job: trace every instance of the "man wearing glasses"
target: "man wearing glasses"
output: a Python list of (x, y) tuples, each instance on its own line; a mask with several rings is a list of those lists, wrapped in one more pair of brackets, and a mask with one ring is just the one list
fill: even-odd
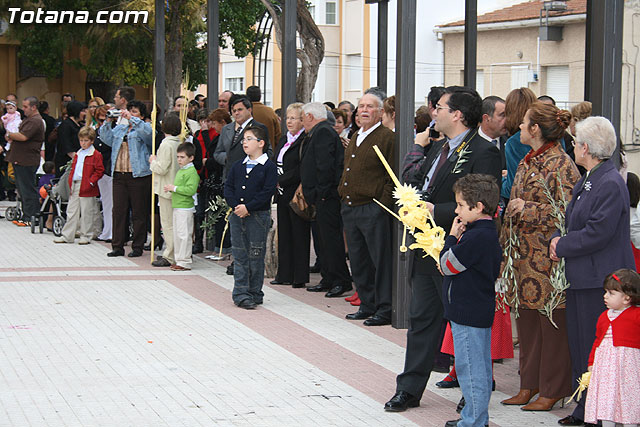
[[(501, 160), (499, 150), (479, 135), (478, 126), (482, 119), (482, 99), (475, 90), (466, 87), (454, 86), (446, 88), (434, 109), (435, 130), (446, 137), (439, 141), (429, 142), (429, 130), (417, 135), (415, 145), (405, 158), (403, 173), (403, 181), (422, 190), (423, 197), (435, 220), (436, 224), (446, 230), (450, 230), (455, 217), (456, 201), (452, 186), (460, 178), (471, 173), (490, 174), (499, 182), (501, 175)], [(407, 335), (407, 344), (404, 370), (397, 378), (396, 394), (385, 405), (385, 411), (398, 412), (418, 406), (431, 372), (438, 347), (443, 316), (442, 291), (442, 277), (434, 260), (430, 257), (424, 258), (422, 251), (415, 251), (411, 280), (412, 294), (409, 311), (410, 323)]]

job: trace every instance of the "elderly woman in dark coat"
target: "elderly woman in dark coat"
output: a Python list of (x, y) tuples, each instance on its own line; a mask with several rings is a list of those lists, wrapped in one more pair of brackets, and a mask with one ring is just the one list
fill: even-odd
[(277, 204), (278, 258), (278, 267), (276, 278), (269, 283), (291, 285), (295, 288), (303, 288), (309, 281), (310, 229), (310, 223), (298, 216), (288, 205), (301, 181), (300, 176), (300, 144), (304, 141), (305, 133), (302, 124), (302, 103), (295, 103), (288, 106), (286, 112), (286, 126), (288, 131), (280, 140), (276, 148), (273, 159), (277, 165), (278, 171), (278, 189), (276, 199)]
[[(566, 276), (570, 286), (566, 293), (566, 315), (569, 346), (571, 354), (573, 385), (587, 369), (588, 356), (594, 340), (597, 319), (605, 309), (603, 298), (603, 283), (605, 276), (620, 268), (635, 268), (630, 242), (630, 212), (628, 191), (611, 158), (615, 150), (617, 141), (614, 128), (605, 117), (590, 117), (576, 125), (575, 159), (577, 164), (582, 166), (588, 171), (576, 184), (572, 193), (572, 199), (566, 210), (566, 235), (562, 236), (557, 232), (550, 244), (550, 254), (552, 259), (566, 258)], [(559, 420), (560, 425), (582, 425), (584, 417), (584, 403), (587, 396), (583, 396), (571, 415)]]

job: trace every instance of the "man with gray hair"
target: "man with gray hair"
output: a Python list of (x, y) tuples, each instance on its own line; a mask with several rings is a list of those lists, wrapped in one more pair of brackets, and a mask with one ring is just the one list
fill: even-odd
[(36, 184), (36, 172), (40, 163), (40, 152), (44, 138), (44, 122), (38, 111), (38, 99), (32, 95), (23, 99), (22, 104), (26, 119), (21, 122), (18, 132), (7, 132), (6, 138), (12, 141), (11, 148), (8, 153), (6, 161), (12, 163), (15, 173), (16, 188), (21, 196), (23, 216), (22, 221), (18, 220), (15, 225), (24, 226), (29, 225), (29, 223), (39, 210), (38, 195)]
[(344, 152), (339, 136), (327, 122), (327, 110), (323, 104), (315, 102), (303, 105), (303, 125), (307, 134), (301, 144), (301, 161), (300, 174), (303, 193), (308, 205), (315, 205), (320, 251), (322, 280), (320, 284), (306, 289), (311, 292), (327, 292), (325, 297), (338, 297), (352, 289), (350, 274), (346, 264), (340, 207), (340, 201), (337, 188), (343, 168)]
[(378, 326), (391, 324), (392, 274), (392, 233), (391, 216), (373, 200), (377, 200), (388, 208), (393, 209), (393, 182), (373, 148), (377, 146), (388, 162), (392, 165), (395, 137), (394, 132), (381, 124), (383, 108), (382, 92), (369, 89), (358, 101), (358, 111), (361, 127), (352, 137), (345, 151), (344, 169), (338, 190), (342, 200), (342, 214), (350, 258), (352, 274), (361, 303), (358, 311), (345, 317), (351, 320), (365, 319), (364, 326)]

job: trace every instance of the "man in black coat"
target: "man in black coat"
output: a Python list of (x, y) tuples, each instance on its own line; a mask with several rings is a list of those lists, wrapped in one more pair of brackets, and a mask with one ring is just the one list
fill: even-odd
[[(256, 126), (262, 128), (267, 132), (267, 128), (263, 124), (256, 121), (252, 116), (252, 103), (246, 98), (242, 97), (238, 97), (232, 101), (231, 109), (232, 115), (235, 121), (226, 125), (222, 128), (218, 143), (214, 155), (215, 160), (224, 167), (224, 178), (226, 178), (228, 172), (236, 161), (245, 159), (246, 155), (242, 147), (242, 141), (244, 137), (244, 131), (249, 126)], [(268, 156), (272, 157), (273, 151), (271, 147), (270, 141), (265, 141)]]
[[(456, 203), (452, 187), (459, 178), (471, 173), (491, 174), (500, 183), (501, 171), (501, 159), (499, 149), (478, 134), (478, 125), (482, 118), (482, 100), (475, 90), (465, 87), (453, 86), (446, 89), (434, 109), (435, 129), (446, 137), (439, 141), (428, 141), (428, 131), (418, 135), (414, 147), (406, 156), (403, 177), (404, 181), (420, 189), (437, 225), (449, 231), (455, 215)], [(422, 250), (414, 252), (414, 260), (411, 280), (412, 294), (409, 312), (410, 322), (408, 331), (404, 371), (397, 378), (396, 394), (385, 405), (385, 410), (395, 412), (418, 406), (430, 375), (439, 342), (443, 314), (442, 295), (442, 277), (434, 260), (430, 257), (424, 258)]]
[(343, 169), (344, 151), (339, 136), (327, 122), (327, 110), (321, 103), (307, 103), (303, 107), (303, 125), (307, 134), (302, 144), (302, 151), (300, 173), (303, 193), (307, 203), (316, 207), (316, 219), (321, 251), (321, 274), (323, 279), (320, 284), (306, 289), (311, 292), (327, 292), (325, 297), (337, 297), (352, 289), (350, 274), (346, 264), (342, 223), (340, 212), (340, 199), (337, 189)]

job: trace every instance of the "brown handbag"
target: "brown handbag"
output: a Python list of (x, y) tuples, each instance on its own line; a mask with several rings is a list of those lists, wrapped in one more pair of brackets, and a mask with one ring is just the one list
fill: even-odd
[(304, 197), (302, 187), (302, 183), (300, 183), (295, 192), (289, 204), (292, 210), (299, 216), (306, 221), (311, 221), (315, 220), (316, 215), (316, 211), (315, 206), (308, 204)]

